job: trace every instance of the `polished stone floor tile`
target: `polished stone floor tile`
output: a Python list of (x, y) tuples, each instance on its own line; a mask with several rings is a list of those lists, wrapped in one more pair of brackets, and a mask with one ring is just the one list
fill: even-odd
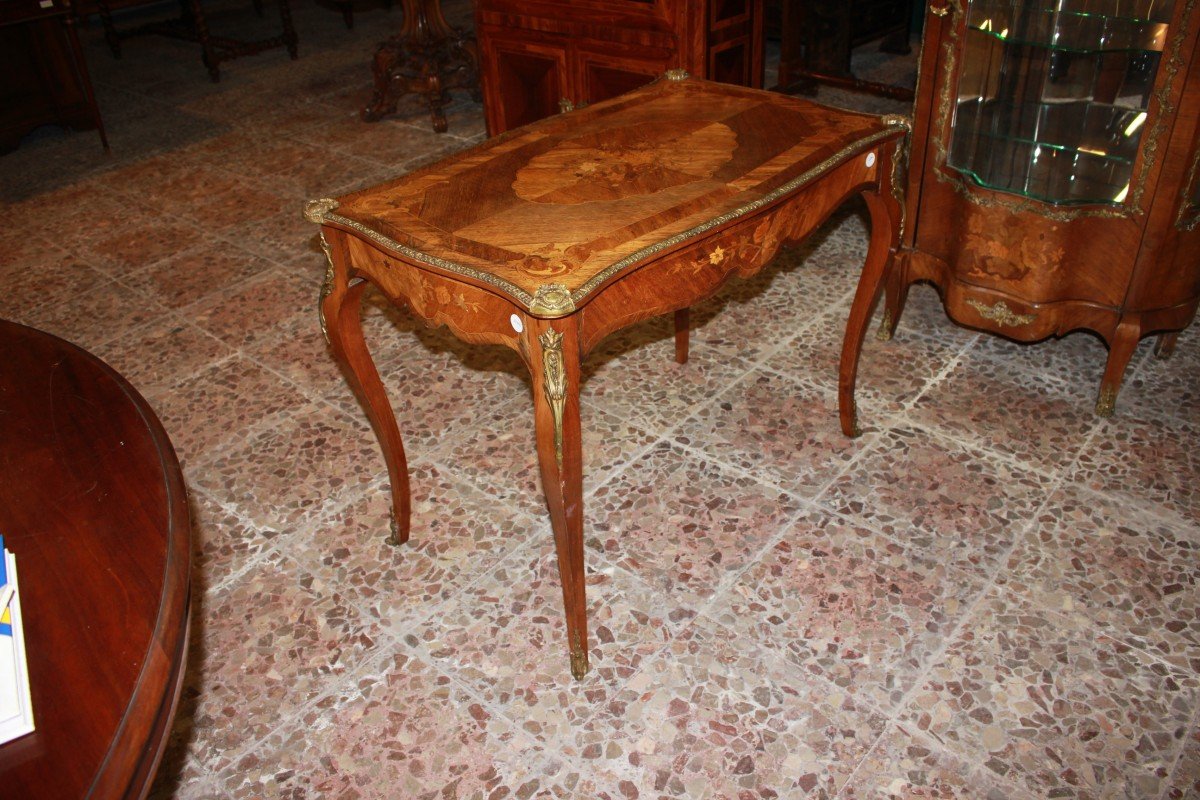
[(1194, 728), (1189, 734), (1183, 751), (1171, 776), (1168, 788), (1164, 793), (1164, 797), (1168, 800), (1195, 800), (1200, 797), (1200, 728)]
[(717, 351), (694, 348), (685, 364), (676, 364), (672, 319), (661, 317), (646, 321), (610, 336), (584, 358), (581, 397), (583, 402), (624, 419), (634, 420), (651, 432), (665, 431), (682, 422), (697, 404), (717, 394), (748, 370), (749, 364), (739, 358), (724, 357)]
[(701, 404), (691, 417), (677, 428), (672, 439), (677, 444), (696, 449), (805, 497), (815, 497), (876, 439), (874, 434), (852, 439), (843, 435), (839, 426), (836, 395), (828, 390), (775, 373), (756, 370), (744, 376), (726, 392)]
[[(1200, 366), (1200, 341), (1193, 327), (1181, 334), (1173, 354), (1167, 360), (1151, 356), (1143, 360), (1134, 377), (1129, 376), (1135, 370), (1131, 365), (1118, 400), (1118, 414), (1150, 418), (1172, 418), (1179, 421), (1200, 419), (1200, 390), (1195, 379)], [(1143, 348), (1148, 346), (1152, 339), (1143, 342)]]
[(539, 787), (537, 761), (529, 757), (529, 743), (506, 719), (497, 715), (444, 674), (409, 653), (399, 652), (378, 659), (346, 684), (306, 709), (295, 723), (272, 733), (257, 750), (233, 761), (220, 777), (226, 798), (282, 797), (435, 798), (529, 797)]
[[(547, 514), (536, 444), (533, 403), (524, 387), (512, 381), (505, 381), (504, 387), (517, 390), (509, 402), (494, 405), (483, 412), (462, 435), (449, 438), (430, 455), (491, 495), (540, 518)], [(583, 410), (581, 424), (583, 463), (583, 487), (585, 499), (631, 459), (655, 442), (656, 438), (633, 423), (588, 406)]]
[(1200, 680), (1192, 670), (1181, 670), (1101, 635), (1074, 619), (996, 590), (982, 602), (910, 699), (900, 719), (929, 735), (958, 755), (1040, 796), (1071, 798), (1155, 797), (1164, 789), (1163, 774), (1175, 761), (1191, 723)]
[(783, 655), (800, 673), (820, 676), (870, 705), (891, 712), (948, 640), (986, 584), (980, 576), (958, 572), (944, 563), (853, 523), (820, 511), (803, 515), (712, 604), (710, 615), (742, 640)]
[(485, 578), (501, 561), (532, 540), (545, 541), (550, 536), (547, 523), (530, 519), (467, 487), (452, 474), (426, 461), (410, 464), (411, 513), (409, 542), (402, 544), (390, 544), (392, 491), (386, 480), (370, 485), (333, 515), (317, 520), (306, 531), (289, 537), (286, 549), (290, 556), (320, 574), (386, 630), (397, 636), (411, 634), (418, 622), (441, 614), (442, 604), (465, 593), (469, 587)]
[(189, 492), (192, 535), (192, 585), (205, 600), (231, 580), (235, 578), (252, 562), (274, 545), (279, 539), (279, 531), (257, 526), (224, 507), (204, 492), (193, 489)]
[(774, 657), (760, 652), (724, 629), (698, 619), (639, 672), (618, 694), (600, 705), (591, 720), (562, 746), (564, 756), (588, 764), (594, 771), (626, 780), (638, 793), (626, 796), (728, 798), (756, 796), (833, 798), (884, 730), (885, 718), (855, 701), (850, 694), (810, 676), (784, 668)]
[(1200, 671), (1200, 528), (1181, 519), (1160, 516), (1150, 510), (1072, 487), (1055, 493), (1038, 516), (1034, 528), (1020, 539), (1002, 579), (1015, 593), (1026, 596), (1043, 607), (1084, 616), (1106, 635), (1143, 649), (1182, 668)]
[(41, 305), (63, 305), (90, 291), (98, 284), (108, 281), (107, 275), (89, 265), (87, 261), (37, 237), (14, 237), (0, 244), (0, 283), (5, 287), (0, 297), (0, 315), (11, 320), (27, 318), (33, 309)]
[(749, 565), (787, 524), (800, 507), (799, 501), (788, 494), (733, 471), (713, 461), (659, 443), (591, 496), (584, 537), (590, 551), (634, 574), (643, 581), (687, 607), (699, 608), (715, 595), (723, 584)]
[(1094, 491), (1124, 498), (1130, 502), (1158, 508), (1181, 517), (1193, 524), (1200, 524), (1200, 482), (1195, 477), (1200, 471), (1200, 449), (1195, 445), (1200, 439), (1200, 420), (1147, 420), (1126, 414), (1115, 417), (1097, 429), (1096, 434), (1080, 454), (1069, 479)]
[[(929, 386), (951, 363), (958, 351), (955, 340), (945, 341), (918, 333), (907, 334), (903, 339), (895, 337), (888, 341), (879, 341), (869, 330), (860, 358), (856, 383), (856, 398), (860, 411), (860, 426), (864, 428), (881, 424), (884, 418), (901, 410)], [(833, 391), (838, 390), (839, 366), (845, 330), (845, 310), (828, 320), (807, 330), (765, 362), (764, 367), (806, 380)]]
[(314, 404), (299, 408), (281, 423), (231, 443), (197, 461), (192, 472), (194, 481), (219, 501), (234, 508), (259, 525), (290, 531), (336, 509), (386, 471), (377, 441), (366, 422), (348, 417), (325, 405)]
[(671, 602), (624, 571), (598, 562), (589, 570), (587, 580), (590, 672), (580, 681), (572, 678), (562, 605), (562, 590), (550, 532), (541, 526), (531, 531), (542, 543), (533, 542), (468, 589), (444, 604), (437, 614), (403, 639), (428, 653), (432, 661), (468, 685), (480, 697), (510, 718), (522, 731), (551, 745), (552, 750), (613, 696), (695, 615), (692, 611)]
[[(913, 421), (965, 441), (974, 442), (1048, 472), (1056, 472), (1071, 463), (1101, 421), (1094, 414), (1094, 388), (1089, 381), (1059, 379), (1053, 372), (1032, 372), (1022, 356), (1028, 355), (1029, 347), (1001, 357), (993, 357), (979, 349), (961, 355), (953, 369), (936, 385), (930, 388), (918, 399), (908, 416)], [(1038, 436), (1027, 435), (1032, 428), (1038, 431)]]
[(876, 528), (911, 547), (912, 551), (967, 571), (990, 576), (1049, 494), (1052, 485), (1048, 478), (968, 447), (937, 438), (918, 428), (899, 427), (885, 432), (819, 499), (824, 506)]
[(849, 785), (844, 788), (840, 796), (846, 800), (896, 800), (900, 798), (937, 798), (941, 800), (1031, 800), (1036, 796), (1004, 783), (995, 776), (988, 774), (973, 762), (955, 757), (929, 740), (915, 735), (903, 726), (891, 725), (859, 767)]
[(94, 352), (117, 370), (144, 396), (156, 396), (172, 386), (204, 372), (209, 366), (234, 356), (235, 352), (232, 348), (188, 322), (186, 316), (167, 313), (97, 348)]
[(207, 233), (197, 244), (186, 250), (169, 255), (139, 271), (131, 271), (121, 275), (122, 282), (167, 308), (177, 309), (196, 303), (213, 294), (230, 288), (272, 267), (273, 263), (264, 258), (252, 256), (247, 251)]
[[(202, 663), (188, 673), (188, 684), (204, 688), (197, 693), (193, 718), (195, 733), (189, 749), (209, 771), (220, 771), (317, 698), (335, 689), (377, 651), (383, 631), (377, 621), (370, 620), (353, 607), (337, 586), (326, 582), (279, 552), (269, 552), (238, 578), (212, 594), (191, 635)], [(238, 653), (237, 664), (229, 662), (229, 653)]]
[(148, 393), (148, 397), (172, 441), (181, 460), (188, 464), (213, 457), (226, 442), (237, 442), (252, 429), (279, 421), (303, 408), (308, 400), (286, 381), (251, 361), (236, 357), (215, 364), (173, 385)]
[(51, 333), (89, 350), (95, 350), (140, 326), (158, 319), (166, 310), (135, 291), (115, 281), (98, 277), (86, 291), (76, 292), (55, 302), (38, 305), (17, 315), (21, 322)]
[(312, 319), (320, 286), (306, 275), (274, 267), (220, 293), (211, 295), (188, 308), (190, 315), (198, 326), (234, 347), (245, 348), (273, 335), (276, 331), (300, 318)]

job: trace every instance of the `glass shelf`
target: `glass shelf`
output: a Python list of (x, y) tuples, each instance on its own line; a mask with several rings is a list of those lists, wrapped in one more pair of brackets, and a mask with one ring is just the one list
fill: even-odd
[(1161, 52), (1165, 44), (1168, 24), (1159, 21), (1018, 5), (1007, 2), (971, 3), (967, 24), (971, 29), (1000, 41), (1035, 45), (1064, 52), (1085, 53), (1128, 51)]
[(1045, 1), (969, 0), (948, 164), (979, 185), (1055, 204), (1119, 204), (1125, 200), (1147, 118), (1146, 113), (1165, 42), (1173, 1), (1065, 0), (1048, 9)]

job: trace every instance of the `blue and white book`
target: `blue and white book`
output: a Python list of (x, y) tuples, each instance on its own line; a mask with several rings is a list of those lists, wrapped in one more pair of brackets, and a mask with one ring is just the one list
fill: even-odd
[(0, 536), (0, 595), (0, 642), (0, 744), (33, 732), (34, 723), (24, 642), (17, 571), (13, 554), (3, 547), (3, 537)]

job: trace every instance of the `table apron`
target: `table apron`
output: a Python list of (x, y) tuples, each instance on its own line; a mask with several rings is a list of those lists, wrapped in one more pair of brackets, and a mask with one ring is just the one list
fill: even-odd
[[(622, 273), (592, 294), (581, 307), (581, 348), (585, 354), (609, 334), (637, 322), (694, 305), (714, 294), (733, 276), (748, 278), (770, 263), (782, 245), (803, 239), (826, 221), (837, 208), (855, 194), (880, 190), (891, 176), (882, 173), (891, 159), (877, 157), (869, 168), (864, 155), (859, 154), (773, 204), (737, 218), (680, 244), (676, 249)], [(890, 142), (880, 145), (890, 150)]]
[(411, 312), (431, 326), (445, 325), (456, 337), (468, 342), (506, 345), (526, 357), (519, 332), (515, 330), (512, 320), (514, 314), (524, 323), (527, 317), (525, 310), (513, 300), (478, 286), (419, 267), (397, 258), (365, 240), (335, 229), (326, 229), (326, 235), (346, 236), (352, 275), (369, 281), (394, 303), (408, 308)]

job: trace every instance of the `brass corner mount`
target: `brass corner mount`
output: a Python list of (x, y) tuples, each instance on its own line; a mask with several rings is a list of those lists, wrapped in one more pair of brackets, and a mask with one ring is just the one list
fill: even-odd
[(317, 224), (323, 224), (327, 215), (338, 207), (338, 201), (330, 198), (321, 198), (307, 201), (304, 208), (304, 218), (310, 222)]
[(564, 285), (553, 283), (538, 286), (529, 307), (530, 314), (544, 318), (555, 318), (565, 316), (575, 311), (575, 305), (570, 291)]

